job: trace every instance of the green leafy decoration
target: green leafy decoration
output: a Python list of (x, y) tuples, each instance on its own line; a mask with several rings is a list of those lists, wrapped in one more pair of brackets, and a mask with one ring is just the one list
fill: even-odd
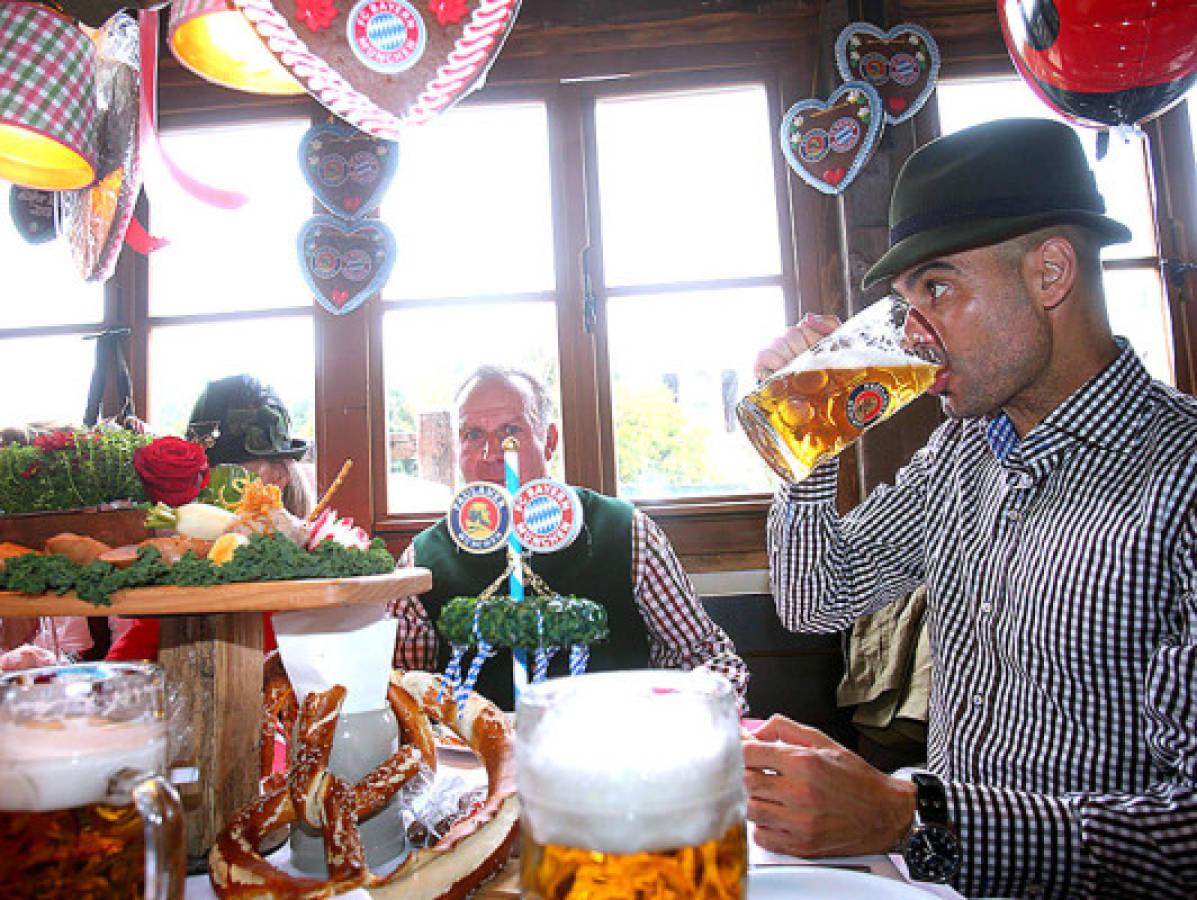
[[(474, 597), (457, 597), (448, 601), (443, 608), (437, 624), (439, 633), (451, 644), (475, 645), (474, 623), (477, 610), (479, 636), (492, 646), (534, 649), (543, 646), (567, 647), (573, 644), (593, 644), (606, 638), (609, 633), (606, 610), (600, 603), (574, 596), (530, 597), (518, 602), (509, 596), (496, 596), (484, 600)], [(538, 624), (543, 616), (543, 634)]]

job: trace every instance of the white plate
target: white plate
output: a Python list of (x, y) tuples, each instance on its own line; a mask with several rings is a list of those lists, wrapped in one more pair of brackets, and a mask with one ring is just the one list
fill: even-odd
[(785, 898), (834, 898), (838, 900), (892, 900), (927, 900), (929, 894), (904, 882), (867, 873), (810, 865), (770, 865), (752, 869), (748, 873), (748, 900), (781, 900)]

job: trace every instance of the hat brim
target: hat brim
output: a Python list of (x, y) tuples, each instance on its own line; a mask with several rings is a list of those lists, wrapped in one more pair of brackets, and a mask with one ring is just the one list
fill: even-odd
[(268, 460), (286, 458), (297, 460), (301, 459), (309, 451), (309, 442), (299, 439), (291, 439), (289, 449), (259, 454), (250, 453), (243, 448), (238, 448), (239, 452), (230, 452), (230, 448), (215, 446), (208, 450), (208, 461), (210, 465), (229, 464), (241, 464), (258, 460)]
[(1059, 224), (1084, 224), (1098, 233), (1103, 245), (1131, 241), (1131, 232), (1125, 225), (1104, 215), (1087, 211), (1055, 211), (1030, 216), (998, 219), (987, 219), (969, 223), (956, 223), (914, 234), (893, 245), (864, 275), (861, 286), (866, 290), (882, 280), (892, 278), (912, 266), (929, 259), (1000, 242), (1045, 226)]

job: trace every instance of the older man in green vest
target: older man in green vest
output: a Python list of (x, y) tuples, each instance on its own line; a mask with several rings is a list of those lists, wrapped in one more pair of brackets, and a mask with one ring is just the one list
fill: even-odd
[[(563, 550), (533, 555), (529, 565), (557, 593), (585, 597), (605, 605), (611, 636), (591, 648), (590, 671), (652, 667), (703, 668), (728, 678), (744, 701), (749, 671), (727, 635), (707, 616), (667, 538), (655, 523), (629, 503), (578, 487), (583, 513), (583, 530), (575, 541)], [(518, 440), (519, 472), (523, 482), (544, 477), (560, 440), (550, 395), (539, 381), (522, 370), (484, 366), (468, 376), (456, 396), (456, 447), (464, 482), (484, 481), (504, 485), (505, 472), (502, 443), (508, 436)], [(454, 544), (444, 518), (418, 535), (402, 557), (401, 564), (426, 566), (434, 573), (431, 591), (399, 600), (392, 609), (400, 622), (395, 658), (397, 667), (444, 670), (450, 649), (439, 639), (434, 625), (444, 604), (453, 597), (478, 595), (506, 569), (506, 551), (502, 547), (487, 554), (464, 553)], [(505, 709), (513, 709), (511, 666), (502, 664), (503, 655), (483, 667), (476, 689)], [(564, 654), (559, 654), (549, 675), (565, 674)]]

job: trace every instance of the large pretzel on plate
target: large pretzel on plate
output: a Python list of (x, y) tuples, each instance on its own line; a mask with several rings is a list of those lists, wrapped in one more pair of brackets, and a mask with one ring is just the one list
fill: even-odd
[[(475, 693), (469, 694), (460, 717), (451, 693), (438, 675), (422, 672), (394, 672), (387, 693), (393, 707), (405, 731), (431, 743), (428, 713), (451, 727), (482, 759), (488, 775), (488, 794), (481, 807), (457, 823), (434, 846), (414, 851), (391, 874), (379, 877), (368, 872), (355, 823), (381, 807), (417, 771), (424, 752), (408, 744), (354, 786), (325, 770), (344, 690), (338, 686), (327, 692), (308, 694), (299, 713), (296, 749), (290, 773), (269, 776), (262, 795), (234, 815), (220, 834), (208, 858), (211, 881), (218, 897), (239, 899), (284, 897), (317, 900), (364, 886), (382, 900), (416, 898), (434, 900), (463, 897), (506, 863), (516, 836), (518, 805), (514, 789), (513, 737), (506, 718), (493, 704)], [(328, 880), (294, 877), (263, 860), (257, 850), (270, 832), (299, 819), (324, 832)]]

